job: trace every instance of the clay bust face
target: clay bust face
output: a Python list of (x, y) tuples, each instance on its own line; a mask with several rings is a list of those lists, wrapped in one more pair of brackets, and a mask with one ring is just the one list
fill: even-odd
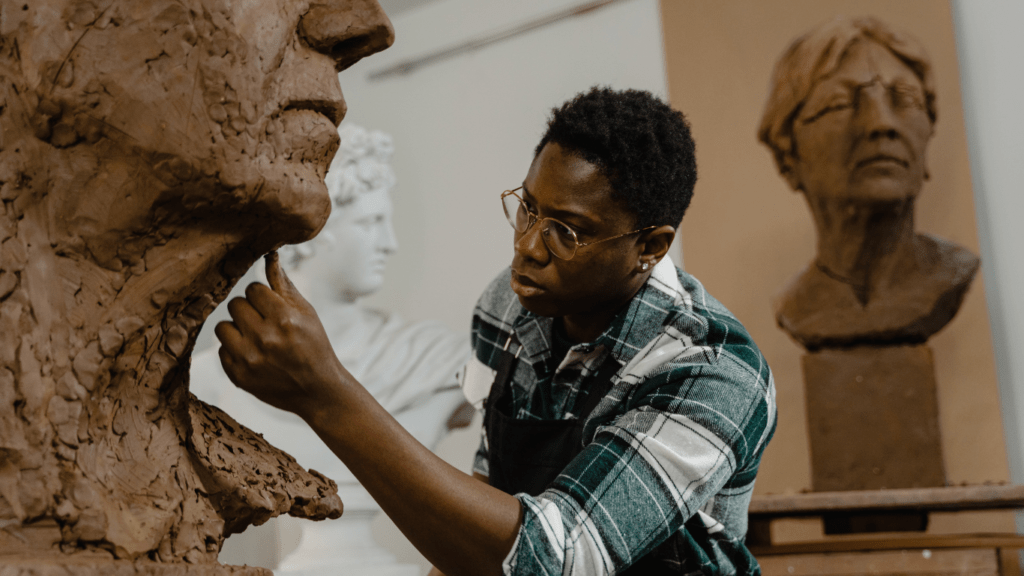
[(852, 44), (835, 70), (817, 82), (793, 122), (794, 154), (790, 156), (791, 167), (786, 176), (791, 185), (807, 194), (808, 198), (865, 201), (900, 201), (916, 197), (925, 176), (925, 154), (932, 127), (925, 105), (925, 92), (918, 77), (888, 49), (873, 41), (859, 40)]
[(321, 233), (314, 241), (318, 245), (314, 257), (301, 265), (301, 272), (309, 281), (324, 284), (335, 299), (350, 302), (377, 291), (383, 283), (386, 259), (398, 248), (392, 224), (392, 203), (387, 189), (381, 189), (357, 194), (349, 204), (334, 208), (334, 213)]
[(390, 24), (374, 0), (313, 4), (300, 0), (205, 0), (134, 2), (116, 1), (103, 8), (88, 2), (67, 0), (46, 5), (62, 13), (39, 25), (44, 18), (33, 9), (8, 11), (11, 28), (24, 18), (38, 26), (19, 39), (24, 80), (40, 97), (36, 108), (27, 111), (36, 136), (60, 150), (61, 158), (47, 163), (72, 166), (68, 171), (56, 170), (57, 217), (70, 222), (71, 244), (83, 243), (102, 263), (111, 259), (111, 238), (135, 236), (154, 227), (219, 226), (229, 217), (238, 231), (242, 221), (261, 227), (261, 237), (294, 242), (311, 237), (325, 221), (329, 200), (322, 180), (338, 142), (335, 128), (346, 111), (336, 71), (391, 44), (393, 35)]

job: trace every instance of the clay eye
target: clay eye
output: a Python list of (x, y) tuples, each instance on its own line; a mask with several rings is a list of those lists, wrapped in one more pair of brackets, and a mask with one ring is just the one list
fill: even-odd
[(891, 99), (894, 106), (899, 109), (916, 108), (924, 108), (923, 96), (917, 88), (899, 82), (890, 88)]
[(853, 107), (853, 101), (850, 95), (844, 94), (842, 95), (836, 95), (830, 98), (822, 105), (810, 116), (801, 120), (805, 124), (811, 123), (830, 113), (842, 111)]

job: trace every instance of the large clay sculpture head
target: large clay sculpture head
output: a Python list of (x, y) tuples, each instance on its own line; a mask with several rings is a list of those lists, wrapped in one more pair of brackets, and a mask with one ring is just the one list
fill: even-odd
[(0, 11), (0, 444), (0, 524), (41, 535), (10, 545), (31, 555), (81, 551), (127, 559), (214, 562), (223, 536), (283, 511), (310, 516), (337, 515), (341, 509), (326, 480), (306, 472), (219, 412), (189, 400), (186, 360), (203, 319), (254, 260), (274, 247), (311, 238), (326, 221), (330, 202), (323, 179), (338, 144), (336, 127), (346, 111), (336, 72), (391, 44), (393, 29), (375, 0), (321, 2), (302, 0), (29, 0), (5, 3)]
[(390, 164), (393, 147), (391, 136), (379, 131), (371, 131), (347, 122), (339, 130), (340, 146), (325, 179), (332, 203), (331, 215), (317, 237), (305, 243), (284, 247), (281, 251), (282, 260), (293, 272), (293, 280), (314, 304), (351, 303), (380, 289), (383, 283), (386, 260), (398, 247), (393, 227), (391, 193), (395, 183), (395, 174)]
[[(848, 19), (840, 18), (827, 23), (796, 40), (777, 62), (759, 132), (760, 139), (772, 149), (778, 169), (794, 189), (813, 196), (823, 195), (844, 196), (871, 195), (872, 191), (856, 189), (870, 187), (871, 174), (878, 171), (877, 165), (865, 175), (851, 175), (857, 164), (873, 156), (872, 146), (886, 147), (885, 140), (903, 140), (896, 145), (889, 144), (900, 157), (915, 154), (904, 177), (903, 189), (919, 190), (924, 174), (924, 150), (936, 119), (934, 82), (929, 59), (921, 46), (909, 36), (900, 34), (875, 18)], [(897, 138), (890, 134), (879, 144), (879, 137), (855, 140), (859, 133), (880, 130), (897, 132)], [(843, 153), (860, 156), (854, 158), (841, 158), (827, 155)], [(851, 151), (851, 143), (863, 149)], [(820, 142), (830, 135), (832, 142)], [(906, 153), (895, 148), (908, 147)]]
[(936, 118), (934, 83), (929, 59), (918, 42), (873, 18), (837, 19), (821, 26), (794, 41), (776, 64), (758, 137), (772, 150), (779, 171), (792, 188), (805, 195), (817, 232), (817, 259), (788, 287), (775, 304), (779, 324), (806, 347), (923, 342), (953, 317), (977, 267), (977, 259), (961, 248), (936, 237), (913, 233), (913, 205), (927, 177), (926, 152)]

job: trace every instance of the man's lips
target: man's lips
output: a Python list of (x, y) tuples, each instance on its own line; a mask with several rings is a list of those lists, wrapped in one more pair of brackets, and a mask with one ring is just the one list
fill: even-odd
[(539, 295), (545, 291), (543, 287), (528, 277), (519, 273), (513, 269), (511, 272), (510, 286), (515, 293), (520, 296), (527, 297)]

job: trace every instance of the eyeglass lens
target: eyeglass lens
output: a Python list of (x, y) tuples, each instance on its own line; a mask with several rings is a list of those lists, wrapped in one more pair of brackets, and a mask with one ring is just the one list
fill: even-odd
[[(553, 219), (547, 218), (540, 221), (542, 239), (553, 255), (563, 259), (570, 259), (574, 256), (577, 246), (576, 239), (568, 227)], [(530, 226), (532, 217), (522, 200), (513, 194), (509, 194), (503, 198), (503, 207), (508, 221), (517, 232), (525, 233)]]

